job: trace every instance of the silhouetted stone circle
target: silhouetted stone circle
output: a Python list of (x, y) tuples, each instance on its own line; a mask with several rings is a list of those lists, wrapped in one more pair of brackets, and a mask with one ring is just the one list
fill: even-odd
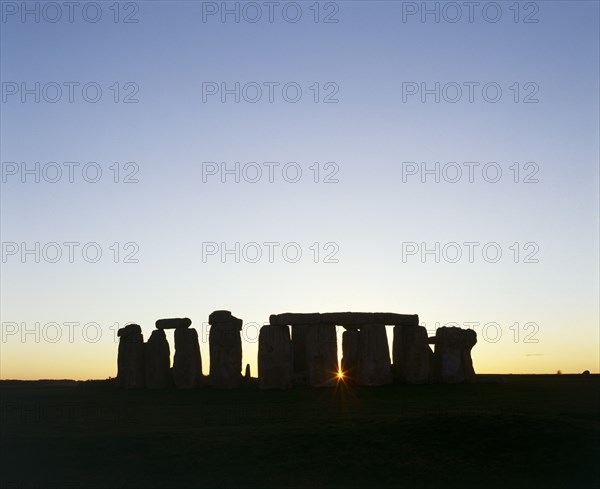
[[(428, 338), (426, 329), (419, 325), (419, 316), (390, 313), (337, 312), (333, 313), (286, 313), (269, 316), (269, 324), (262, 326), (259, 334), (258, 357), (258, 388), (263, 389), (287, 389), (295, 385), (304, 385), (312, 387), (328, 387), (337, 385), (339, 381), (364, 386), (379, 386), (393, 383), (421, 384), (434, 382), (445, 383), (464, 383), (475, 382), (476, 378), (470, 351), (477, 341), (475, 330), (452, 327), (437, 328), (435, 337)], [(144, 344), (141, 326), (130, 324), (118, 330), (119, 343), (117, 385), (124, 388), (165, 388), (173, 385), (181, 390), (205, 385), (197, 331), (191, 327), (192, 321), (188, 318), (158, 319), (148, 342)], [(248, 364), (242, 377), (242, 347), (240, 334), (243, 321), (224, 309), (209, 314), (209, 331), (210, 372), (207, 384), (216, 388), (234, 388), (250, 384), (250, 369)], [(165, 333), (165, 329), (175, 329), (175, 350), (173, 368), (170, 367), (170, 349)], [(336, 326), (343, 326), (341, 370), (338, 366)], [(390, 357), (386, 326), (393, 326), (392, 363)], [(431, 350), (430, 344), (435, 345), (435, 352)]]

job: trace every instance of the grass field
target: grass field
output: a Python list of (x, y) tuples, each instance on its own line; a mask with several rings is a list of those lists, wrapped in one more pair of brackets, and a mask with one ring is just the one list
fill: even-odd
[(596, 487), (600, 479), (600, 376), (553, 375), (549, 376), (508, 376), (505, 384), (398, 386), (378, 388), (295, 389), (281, 392), (246, 389), (231, 391), (200, 390), (123, 391), (98, 383), (81, 383), (75, 386), (49, 386), (38, 383), (0, 384), (0, 487), (82, 487), (540, 487)]

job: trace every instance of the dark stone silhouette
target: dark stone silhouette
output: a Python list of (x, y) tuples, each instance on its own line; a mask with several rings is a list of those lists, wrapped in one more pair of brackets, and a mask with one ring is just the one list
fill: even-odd
[[(209, 316), (209, 324), (213, 325), (214, 324), (229, 323), (233, 321), (241, 321), (233, 316), (230, 311), (224, 310), (217, 310), (212, 312)], [(241, 324), (240, 327), (241, 330)]]
[(477, 341), (477, 336), (475, 331), (470, 329), (463, 329), (455, 327), (441, 327), (436, 330), (434, 362), (436, 380), (445, 383), (452, 383), (475, 382), (476, 379), (471, 357), (471, 350)]
[(312, 324), (307, 327), (306, 336), (306, 361), (307, 371), (306, 382), (308, 386), (315, 387), (326, 387), (336, 385), (338, 369), (336, 327), (332, 324)]
[(173, 380), (177, 388), (193, 388), (201, 384), (202, 380), (202, 365), (197, 332), (194, 328), (175, 328), (175, 350), (173, 370)]
[(147, 387), (156, 389), (168, 387), (173, 383), (170, 366), (170, 349), (164, 330), (154, 330), (151, 334), (146, 344), (145, 355), (145, 379)]
[(228, 311), (215, 311), (209, 315), (209, 322), (211, 326), (209, 337), (210, 361), (210, 385), (214, 387), (225, 388), (232, 388), (239, 387), (241, 382), (242, 356), (242, 352), (240, 332), (242, 327), (242, 320), (235, 317)]
[[(392, 382), (418, 384), (433, 382), (452, 383), (476, 382), (470, 351), (478, 340), (473, 330), (443, 327), (438, 329), (434, 338), (428, 338), (425, 328), (418, 325), (419, 316), (390, 313), (287, 313), (270, 316), (270, 324), (262, 327), (259, 337), (258, 364), (258, 381), (251, 378), (248, 364), (242, 377), (242, 348), (240, 335), (242, 320), (232, 315), (230, 311), (218, 310), (209, 314), (210, 385), (219, 388), (232, 388), (257, 385), (261, 389), (286, 389), (296, 384), (316, 387), (335, 386), (340, 380), (338, 366), (336, 324), (346, 329), (342, 337), (343, 356), (341, 366), (341, 380), (367, 386), (381, 386)], [(118, 370), (116, 385), (127, 388), (145, 387), (163, 388), (173, 384), (179, 388), (193, 388), (203, 383), (202, 364), (197, 331), (193, 329), (189, 318), (171, 318), (156, 321), (156, 328), (145, 345), (139, 324), (131, 324), (119, 330)], [(164, 329), (175, 329), (175, 353), (173, 368), (169, 370), (169, 347)], [(393, 367), (391, 363), (386, 330), (386, 325), (394, 325), (393, 354)], [(435, 352), (431, 351), (430, 344), (435, 344)]]
[(275, 315), (271, 315), (269, 320), (270, 324), (286, 325), (305, 324), (309, 325), (314, 324), (332, 324), (346, 327), (355, 326), (363, 328), (372, 325), (418, 325), (419, 322), (418, 315), (408, 315), (392, 313), (374, 313), (352, 312), (337, 312), (333, 313), (284, 313)]
[(162, 329), (160, 330), (169, 329), (188, 328), (193, 322), (188, 318), (169, 318), (167, 319), (163, 319), (157, 320), (155, 324), (157, 329)]
[(144, 387), (145, 382), (144, 375), (144, 351), (145, 347), (140, 325), (135, 324), (130, 324), (118, 330), (117, 335), (120, 338), (118, 350), (118, 362), (117, 385), (124, 388), (139, 388)]
[(394, 380), (400, 383), (421, 384), (433, 381), (434, 354), (429, 346), (429, 340), (426, 329), (420, 326), (407, 326), (403, 325), (394, 327), (393, 348), (393, 368)]
[(356, 377), (358, 385), (369, 386), (376, 386), (388, 384), (392, 382), (392, 376), (389, 349), (387, 338), (386, 329), (384, 325), (370, 325), (367, 327), (361, 328), (358, 336), (359, 340), (358, 357), (357, 373)]
[(351, 330), (346, 330), (342, 336), (342, 346), (343, 356), (341, 362), (341, 369), (347, 382), (355, 383), (357, 379), (356, 378), (359, 358), (360, 338), (359, 340), (360, 332), (356, 329)]
[(261, 328), (259, 336), (258, 365), (258, 381), (260, 389), (286, 389), (292, 387), (293, 363), (292, 344), (288, 326), (272, 325), (266, 325)]
[[(337, 376), (330, 379), (332, 367), (338, 363), (331, 360), (333, 350), (337, 351), (337, 343), (332, 346), (332, 341), (328, 339), (329, 347), (318, 346), (320, 336), (330, 338), (335, 330), (335, 325), (343, 326), (350, 334), (346, 335), (346, 346), (344, 350), (343, 369), (348, 380), (358, 379), (359, 354), (360, 330), (375, 329), (364, 336), (365, 348), (363, 356), (360, 382), (366, 385), (379, 385), (391, 382), (391, 369), (387, 341), (381, 341), (385, 334), (385, 325), (418, 325), (418, 315), (407, 315), (391, 313), (336, 312), (332, 313), (284, 313), (270, 316), (270, 325), (292, 326), (293, 370), (293, 384), (332, 385)], [(317, 332), (315, 328), (329, 328), (328, 332)], [(325, 370), (329, 371), (327, 381), (324, 374)], [(309, 334), (312, 342), (308, 342)]]
[(120, 338), (137, 334), (141, 335), (142, 333), (141, 328), (139, 325), (135, 324), (129, 324), (124, 327), (119, 329), (117, 332), (117, 336), (120, 337)]
[(306, 340), (306, 335), (309, 325), (296, 324), (292, 326), (293, 371), (293, 385), (306, 385), (307, 369)]

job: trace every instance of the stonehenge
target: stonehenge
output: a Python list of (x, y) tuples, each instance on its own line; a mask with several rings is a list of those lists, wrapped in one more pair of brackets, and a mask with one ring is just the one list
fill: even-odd
[(144, 375), (144, 359), (145, 347), (141, 327), (136, 324), (130, 324), (118, 330), (117, 335), (119, 338), (118, 357), (117, 361), (118, 365), (117, 385), (126, 388), (137, 388), (144, 387), (145, 382)]
[[(333, 387), (341, 382), (361, 386), (380, 386), (388, 384), (469, 383), (477, 381), (470, 352), (477, 341), (476, 331), (454, 327), (439, 327), (434, 337), (429, 337), (426, 329), (419, 325), (419, 317), (415, 314), (348, 312), (320, 313), (287, 313), (271, 315), (268, 324), (263, 325), (258, 335), (258, 380), (250, 378), (250, 364), (242, 376), (242, 350), (241, 333), (243, 321), (224, 309), (209, 314), (209, 336), (210, 370), (208, 382), (204, 382), (198, 336), (189, 318), (158, 319), (148, 341), (144, 343), (141, 326), (130, 324), (119, 330), (118, 369), (116, 383), (119, 387), (160, 389), (172, 386), (183, 390), (205, 385), (225, 389), (256, 386), (260, 389), (288, 389), (294, 386), (319, 387)], [(165, 332), (174, 328), (175, 350), (172, 369), (170, 365), (170, 349)], [(338, 366), (338, 344), (336, 327), (343, 327), (341, 364)], [(393, 326), (392, 353), (391, 359), (386, 326)]]
[(332, 386), (337, 383), (338, 364), (337, 353), (337, 345), (336, 328), (334, 324), (311, 324), (306, 326), (305, 350), (306, 366), (306, 385), (312, 387), (321, 387)]
[[(369, 313), (342, 312), (338, 313), (287, 313), (270, 316), (270, 325), (289, 325), (292, 329), (294, 383), (314, 387), (335, 386), (339, 380), (337, 373), (341, 372), (342, 378), (357, 385), (370, 386), (386, 385), (392, 382), (392, 371), (385, 325), (418, 325), (418, 315), (407, 315), (391, 313)], [(337, 357), (337, 347), (336, 326), (343, 326), (346, 330), (342, 336), (342, 348), (343, 352), (341, 370), (338, 366)]]
[(196, 329), (187, 329), (187, 327), (175, 328), (175, 351), (173, 369), (173, 380), (177, 388), (193, 388), (200, 384), (202, 380), (202, 364), (199, 347), (198, 336)]
[(232, 316), (231, 311), (215, 311), (209, 315), (209, 323), (211, 327), (209, 335), (210, 367), (209, 381), (211, 386), (222, 388), (234, 388), (239, 386), (241, 382), (242, 358), (242, 349), (240, 332), (242, 328), (242, 320)]
[(456, 327), (441, 327), (436, 330), (435, 343), (435, 376), (437, 381), (444, 383), (470, 383), (475, 381), (475, 374), (470, 353), (472, 348), (476, 344), (477, 340), (475, 331), (468, 329), (463, 329)]
[(170, 368), (170, 348), (164, 330), (157, 329), (152, 332), (146, 344), (145, 361), (145, 378), (147, 387), (157, 389), (167, 387), (172, 384), (172, 380)]
[(293, 365), (293, 352), (289, 329), (287, 326), (275, 325), (266, 325), (261, 328), (259, 335), (258, 366), (258, 383), (260, 389), (286, 389), (292, 387)]
[(356, 383), (357, 370), (359, 358), (359, 344), (360, 334), (357, 329), (343, 331), (342, 340), (342, 348), (343, 354), (341, 362), (341, 370), (349, 382)]
[[(293, 368), (293, 381), (294, 385), (305, 385), (306, 381), (307, 360), (306, 357), (306, 335), (308, 326), (303, 324), (291, 325), (292, 334)], [(279, 325), (282, 326), (289, 327), (286, 325)]]
[(416, 325), (398, 325), (394, 327), (393, 342), (393, 371), (394, 381), (398, 383), (420, 384), (433, 382), (434, 355), (429, 345), (429, 340), (427, 332), (424, 327)]
[(385, 325), (374, 324), (363, 328), (359, 331), (359, 342), (356, 381), (358, 385), (371, 386), (376, 386), (388, 384), (392, 382), (392, 374), (388, 343)]
[(271, 315), (269, 319), (270, 324), (290, 325), (299, 324), (332, 324), (347, 327), (358, 326), (372, 324), (397, 325), (409, 324), (410, 325), (418, 325), (418, 315), (408, 315), (392, 313), (373, 313), (351, 312), (341, 312), (339, 313), (286, 313), (275, 315)]
[(167, 329), (171, 329), (188, 328), (192, 323), (189, 318), (170, 318), (168, 319), (161, 319), (156, 321), (155, 325), (157, 329), (162, 330)]
[[(157, 329), (152, 332), (147, 343), (144, 343), (140, 325), (130, 324), (118, 330), (119, 343), (117, 364), (118, 370), (116, 383), (119, 387), (130, 388), (145, 388), (158, 389), (168, 387), (174, 384), (178, 388), (190, 388), (199, 385), (202, 380), (201, 359), (197, 331), (192, 328), (188, 329), (191, 324), (190, 318), (158, 319), (155, 324)], [(170, 368), (170, 349), (164, 329), (175, 329), (175, 355), (173, 369)]]

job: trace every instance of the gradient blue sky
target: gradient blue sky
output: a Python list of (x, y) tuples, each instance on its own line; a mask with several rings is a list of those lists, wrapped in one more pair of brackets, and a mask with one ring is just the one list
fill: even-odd
[[(508, 2), (500, 2), (504, 16), (496, 23), (486, 22), (477, 11), (474, 22), (420, 22), (416, 15), (402, 22), (403, 1), (339, 1), (338, 23), (314, 23), (305, 1), (300, 22), (221, 22), (215, 17), (202, 22), (202, 1), (141, 1), (136, 23), (112, 23), (106, 1), (101, 22), (21, 22), (17, 16), (0, 23), (1, 82), (97, 82), (105, 89), (100, 102), (33, 102), (11, 97), (1, 104), (1, 162), (98, 162), (105, 172), (98, 184), (85, 183), (78, 174), (75, 183), (22, 182), (12, 175), (2, 185), (1, 242), (99, 242), (105, 254), (112, 243), (137, 242), (139, 263), (113, 263), (107, 253), (100, 262), (23, 263), (14, 256), (1, 265), (1, 317), (4, 334), (14, 321), (35, 330), (35, 323), (96, 322), (103, 328), (100, 340), (93, 344), (77, 332), (71, 344), (65, 334), (55, 344), (31, 334), (4, 336), (1, 343), (0, 374), (1, 378), (103, 378), (116, 373), (116, 344), (111, 325), (138, 322), (148, 338), (157, 318), (189, 316), (199, 331), (213, 309), (228, 309), (247, 323), (265, 323), (270, 313), (356, 310), (418, 313), (433, 335), (434, 324), (478, 322), (479, 342), (473, 351), (476, 370), (483, 372), (575, 372), (599, 369), (598, 306), (599, 10), (597, 1), (539, 1), (538, 23), (514, 23)], [(300, 242), (306, 257), (299, 262), (245, 263), (202, 261), (202, 242)], [(297, 82), (305, 89), (300, 102), (220, 103), (218, 96), (202, 102), (202, 82), (265, 82)], [(467, 242), (499, 242), (505, 255), (499, 263), (487, 263), (478, 254), (475, 263), (422, 263), (417, 256), (402, 263), (402, 242)], [(487, 183), (476, 173), (476, 183), (422, 183), (417, 176), (402, 182), (402, 161), (429, 162), (497, 162), (505, 172), (498, 184)], [(298, 162), (306, 173), (295, 185), (281, 180), (222, 184), (216, 177), (202, 182), (202, 162)], [(474, 102), (402, 101), (402, 82), (464, 82), (499, 83), (504, 93), (498, 104), (485, 102), (478, 91)], [(339, 164), (339, 184), (312, 183), (308, 167), (316, 161)], [(116, 161), (139, 164), (138, 184), (112, 184), (109, 166)], [(515, 162), (537, 162), (539, 184), (514, 183), (508, 167)], [(337, 82), (339, 104), (313, 103), (308, 87), (313, 83)], [(115, 82), (139, 84), (138, 104), (113, 103), (108, 87)], [(337, 242), (339, 263), (312, 263), (308, 247), (313, 243)], [(513, 263), (508, 247), (513, 243), (536, 242), (538, 263)], [(509, 85), (537, 83), (539, 104), (514, 103)], [(245, 334), (244, 359), (256, 376), (256, 344), (252, 324)], [(481, 325), (492, 322), (499, 324), (503, 335), (497, 342), (485, 341)], [(524, 343), (523, 323), (537, 323), (536, 343)], [(208, 374), (208, 342), (201, 342), (204, 370)], [(515, 343), (513, 323), (519, 323), (522, 332)]]

